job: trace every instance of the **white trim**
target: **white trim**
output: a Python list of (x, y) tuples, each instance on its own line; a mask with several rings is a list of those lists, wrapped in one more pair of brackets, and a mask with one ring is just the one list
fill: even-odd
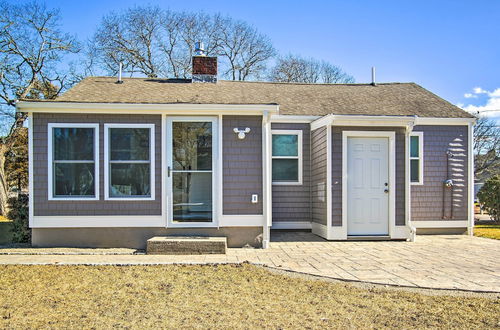
[(219, 223), (219, 227), (262, 227), (264, 224), (264, 215), (222, 215)]
[[(411, 216), (411, 199), (410, 166), (410, 155), (409, 151), (410, 145), (410, 135), (413, 129), (413, 125), (408, 125), (405, 130), (405, 223), (408, 231), (407, 232), (409, 241), (414, 242), (416, 237), (416, 228), (412, 225)], [(423, 144), (420, 149), (423, 150)]]
[(343, 131), (342, 138), (342, 197), (342, 230), (347, 231), (347, 197), (347, 139), (350, 137), (383, 137), (388, 138), (389, 156), (389, 211), (389, 226), (388, 231), (391, 238), (395, 235), (396, 230), (395, 215), (395, 195), (396, 191), (395, 186), (396, 177), (395, 164), (396, 160), (395, 135), (395, 131)]
[(311, 232), (316, 235), (317, 235), (326, 239), (331, 239), (329, 238), (328, 237), (328, 227), (325, 225), (314, 222), (311, 222)]
[(220, 113), (218, 116), (218, 143), (219, 149), (217, 153), (218, 157), (217, 158), (217, 163), (216, 167), (217, 169), (214, 174), (216, 175), (216, 190), (217, 194), (216, 197), (217, 203), (216, 214), (218, 220), (219, 218), (222, 223), (223, 221), (223, 174), (224, 176), (223, 169), (223, 117)]
[[(100, 178), (99, 173), (99, 147), (100, 149), (99, 140), (99, 123), (48, 123), (47, 130), (47, 151), (48, 155), (47, 159), (48, 163), (48, 176), (47, 174), (48, 182), (47, 186), (48, 192), (48, 200), (53, 201), (80, 201), (99, 200), (100, 196), (99, 185)], [(95, 197), (54, 197), (53, 192), (53, 128), (94, 128), (94, 181)]]
[(153, 216), (125, 216), (122, 215), (118, 216), (34, 216), (32, 228), (81, 228), (114, 227), (164, 227), (164, 220), (161, 215)]
[[(128, 124), (106, 123), (104, 126), (104, 200), (121, 201), (150, 201), (155, 200), (155, 150), (155, 124)], [(149, 197), (132, 196), (128, 197), (109, 197), (110, 176), (109, 155), (110, 151), (109, 144), (109, 129), (113, 128), (146, 128), (150, 130), (150, 136), (149, 134), (150, 143), (149, 147), (150, 153), (150, 189), (151, 193)]]
[[(273, 156), (271, 151), (271, 162), (275, 159), (298, 159), (298, 181), (272, 181), (272, 185), (288, 185), (299, 186), (303, 184), (303, 130), (285, 130), (277, 129), (275, 130), (271, 130), (271, 140), (273, 135), (295, 135), (298, 137), (297, 152), (297, 156)], [(271, 150), (272, 148), (272, 140), (271, 142)], [(271, 171), (272, 174), (272, 168)]]
[(270, 229), (311, 229), (312, 227), (311, 222), (309, 221), (275, 221)]
[(167, 118), (167, 133), (165, 147), (163, 151), (167, 154), (166, 159), (167, 171), (168, 173), (168, 167), (173, 168), (172, 152), (173, 148), (172, 123), (175, 122), (212, 122), (212, 188), (212, 222), (173, 222), (173, 209), (172, 205), (173, 201), (172, 186), (173, 182), (172, 175), (166, 178), (167, 183), (166, 187), (167, 191), (166, 195), (167, 201), (167, 227), (178, 228), (219, 227), (218, 208), (218, 204), (216, 200), (218, 191), (217, 173), (216, 173), (219, 168), (218, 163), (219, 155), (221, 152), (219, 142), (218, 116), (172, 116)]
[(263, 183), (263, 211), (264, 219), (262, 248), (269, 248), (270, 238), (270, 229), (272, 225), (272, 142), (271, 123), (270, 119), (271, 115), (269, 112), (265, 112), (262, 118), (262, 141)]
[(454, 220), (448, 221), (442, 220), (420, 221), (415, 221), (415, 220), (411, 222), (413, 226), (418, 229), (419, 228), (466, 228), (470, 225), (468, 220)]
[(468, 234), (472, 236), (474, 229), (474, 155), (473, 148), (474, 124), (470, 122), (468, 129), (468, 183), (469, 187), (468, 196)]
[(323, 116), (303, 115), (272, 115), (271, 118), (271, 123), (310, 123), (322, 117)]
[(441, 118), (429, 117), (407, 116), (394, 116), (372, 115), (337, 115), (329, 114), (313, 121), (311, 124), (311, 131), (321, 127), (329, 125), (344, 126), (399, 126), (422, 125), (467, 125), (474, 122), (478, 119), (474, 118)]
[(33, 171), (34, 169), (33, 135), (34, 122), (32, 113), (28, 113), (28, 125), (29, 123), (28, 132), (28, 195), (28, 201), (29, 205), (28, 210), (29, 225), (30, 229), (33, 225), (34, 209), (34, 175)]
[(473, 123), (475, 123), (477, 119), (475, 118), (446, 118), (424, 117), (417, 117), (415, 120), (415, 125), (467, 125)]
[(161, 182), (161, 212), (165, 227), (168, 227), (168, 211), (167, 207), (168, 203), (167, 188), (167, 154), (168, 150), (166, 144), (167, 146), (167, 119), (166, 115), (162, 114), (161, 117), (161, 144), (160, 142), (161, 150), (160, 149), (161, 157), (161, 176), (160, 174)]
[[(424, 183), (424, 142), (423, 138), (424, 132), (420, 131), (413, 131), (410, 135), (410, 141), (409, 146), (407, 150), (408, 156), (409, 154), (410, 166), (410, 177), (409, 177), (411, 186), (412, 185), (423, 185)], [(419, 180), (415, 182), (411, 182), (411, 160), (418, 160), (419, 162)], [(419, 155), (416, 157), (412, 157), (411, 154), (411, 137), (414, 136), (418, 137), (419, 149)]]
[(407, 126), (415, 121), (416, 116), (384, 116), (362, 115), (335, 115), (331, 114), (322, 117), (316, 120), (311, 123), (311, 131), (321, 127), (329, 125), (340, 126)]
[[(330, 224), (332, 224), (332, 188), (332, 160), (333, 150), (332, 131), (332, 127), (328, 126), (326, 129), (326, 145), (327, 149), (326, 162), (326, 202), (327, 200), (326, 207), (327, 236), (326, 239), (331, 239), (339, 234), (336, 229), (340, 227), (334, 227)], [(347, 236), (344, 237), (347, 238)]]
[(224, 114), (229, 115), (233, 114), (240, 115), (250, 115), (261, 114), (265, 111), (275, 113), (279, 113), (279, 105), (271, 104), (189, 104), (185, 103), (163, 104), (144, 104), (122, 103), (94, 103), (60, 102), (39, 102), (21, 101), (16, 104), (17, 111), (22, 112), (39, 112), (62, 113), (68, 112), (73, 113), (83, 112), (86, 113), (111, 113), (115, 114), (124, 113), (157, 114), (185, 114), (188, 110), (190, 115), (211, 114)]

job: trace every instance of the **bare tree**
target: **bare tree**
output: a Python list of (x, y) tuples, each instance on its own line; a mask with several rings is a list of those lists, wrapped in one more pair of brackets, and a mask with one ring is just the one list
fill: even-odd
[(161, 28), (164, 23), (164, 16), (162, 10), (158, 7), (151, 7), (134, 7), (120, 13), (112, 12), (104, 17), (93, 38), (89, 45), (87, 52), (92, 57), (96, 64), (109, 73), (114, 75), (118, 71), (119, 63), (123, 62), (123, 71), (131, 74), (138, 73), (151, 77), (157, 77), (163, 73), (164, 69), (164, 60), (159, 54), (159, 47), (162, 42), (161, 33)]
[(0, 1), (0, 109), (2, 116), (3, 137), (0, 141), (0, 212), (5, 215), (9, 187), (5, 173), (5, 160), (6, 154), (14, 145), (18, 145), (17, 130), (21, 129), (27, 116), (15, 112), (15, 102), (19, 99), (48, 99), (53, 98), (66, 88), (71, 80), (67, 71), (62, 71), (60, 65), (63, 56), (70, 53), (75, 53), (79, 51), (78, 43), (73, 36), (63, 33), (59, 30), (60, 15), (57, 10), (48, 9), (43, 5), (33, 2), (22, 4), (16, 4)]
[(191, 63), (195, 42), (202, 41), (205, 45), (207, 55), (218, 55), (221, 61), (222, 75), (232, 80), (243, 80), (261, 75), (265, 69), (265, 63), (276, 54), (268, 38), (246, 23), (228, 18), (223, 18), (219, 14), (211, 15), (203, 13), (177, 12), (163, 10), (158, 7), (134, 7), (123, 12), (110, 14), (104, 17), (87, 50), (90, 64), (103, 70), (110, 74), (116, 74), (119, 62), (123, 63), (124, 71), (132, 75), (137, 74), (149, 77), (162, 77), (188, 78), (191, 73)]
[(275, 65), (271, 70), (269, 79), (272, 81), (281, 82), (318, 83), (354, 83), (354, 78), (347, 74), (339, 67), (327, 62), (318, 60), (311, 58), (306, 58), (296, 55), (288, 55), (283, 57), (278, 58)]
[[(67, 86), (68, 73), (60, 70), (58, 66), (64, 54), (79, 52), (78, 43), (73, 36), (62, 33), (58, 28), (60, 18), (58, 10), (50, 10), (36, 2), (19, 5), (11, 4), (1, 0), (0, 5), (0, 102), (2, 114), (15, 118), (15, 100), (28, 97), (35, 98), (45, 97), (40, 93), (33, 95), (34, 91), (42, 86), (57, 88), (48, 96), (53, 97)], [(16, 126), (21, 124), (24, 119), (21, 115)]]
[(500, 174), (500, 125), (495, 121), (486, 117), (479, 117), (474, 128), (474, 139), (473, 143), (475, 158), (474, 170), (476, 176), (481, 180), (496, 174)]
[(246, 80), (251, 77), (259, 77), (264, 71), (266, 67), (265, 65), (268, 60), (275, 56), (276, 53), (268, 37), (260, 33), (253, 27), (242, 21), (235, 21), (229, 18), (225, 18), (221, 26), (221, 35), (217, 51), (227, 62), (228, 66), (223, 74), (231, 80)]

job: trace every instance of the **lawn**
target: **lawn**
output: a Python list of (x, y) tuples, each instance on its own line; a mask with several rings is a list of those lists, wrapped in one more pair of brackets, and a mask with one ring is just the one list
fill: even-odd
[(364, 289), (345, 284), (306, 279), (271, 272), (263, 268), (247, 264), (239, 265), (200, 266), (196, 265), (138, 266), (0, 266), (0, 328), (108, 328), (115, 327), (154, 328), (323, 328), (327, 327), (370, 328), (426, 328), (430, 327), (479, 328), (497, 327), (500, 323), (500, 304), (499, 299), (424, 295), (418, 293), (396, 290)]
[(500, 240), (500, 225), (498, 224), (484, 224), (480, 225), (476, 225), (474, 228), (474, 236), (482, 237)]

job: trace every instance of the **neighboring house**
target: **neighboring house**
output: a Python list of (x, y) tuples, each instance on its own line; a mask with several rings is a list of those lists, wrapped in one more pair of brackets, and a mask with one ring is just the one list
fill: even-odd
[[(360, 238), (412, 239), (415, 231), (444, 233), (471, 232), (473, 224), (473, 174), (472, 133), (475, 120), (472, 116), (414, 83), (360, 84), (317, 84), (217, 81), (217, 58), (196, 55), (193, 61), (193, 80), (128, 78), (118, 82), (113, 77), (89, 77), (53, 101), (24, 100), (17, 103), (17, 111), (29, 113), (30, 219), (34, 246), (117, 246), (144, 247), (147, 238), (159, 235), (194, 235), (227, 236), (229, 246), (268, 246), (271, 229), (305, 229), (329, 240)], [(451, 188), (444, 185), (447, 179), (453, 180)]]

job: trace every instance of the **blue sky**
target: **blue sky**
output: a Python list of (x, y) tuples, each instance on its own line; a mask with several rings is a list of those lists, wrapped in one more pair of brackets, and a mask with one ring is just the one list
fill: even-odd
[(345, 71), (354, 76), (357, 82), (369, 82), (371, 66), (377, 67), (377, 80), (381, 82), (415, 82), (453, 103), (469, 109), (500, 109), (500, 0), (454, 1), (443, 0), (395, 1), (374, 0), (370, 1), (239, 1), (195, 0), (173, 1), (151, 1), (145, 2), (129, 0), (112, 1), (96, 0), (77, 1), (51, 0), (46, 2), (48, 6), (60, 8), (63, 21), (63, 29), (78, 36), (82, 40), (91, 36), (103, 15), (113, 10), (120, 10), (138, 4), (150, 4), (173, 10), (202, 11), (209, 13), (219, 12), (248, 22), (270, 37), (278, 51), (283, 54), (294, 53), (326, 60), (342, 67)]

